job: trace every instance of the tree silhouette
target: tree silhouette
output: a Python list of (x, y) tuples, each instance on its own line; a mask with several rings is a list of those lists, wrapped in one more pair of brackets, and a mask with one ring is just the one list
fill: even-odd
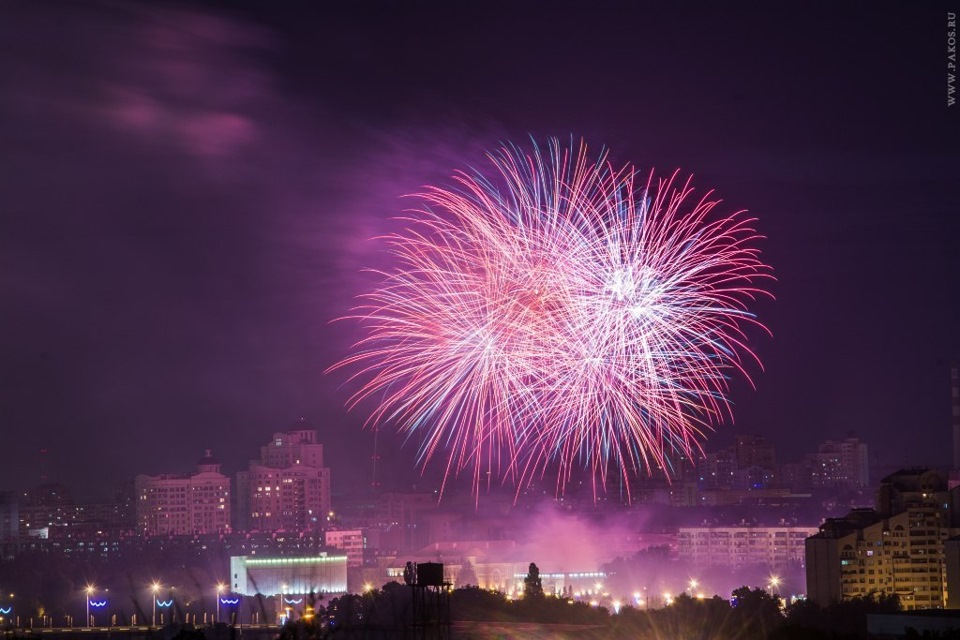
[(535, 598), (542, 598), (544, 593), (539, 569), (536, 564), (531, 562), (529, 566), (528, 573), (524, 580), (524, 597)]

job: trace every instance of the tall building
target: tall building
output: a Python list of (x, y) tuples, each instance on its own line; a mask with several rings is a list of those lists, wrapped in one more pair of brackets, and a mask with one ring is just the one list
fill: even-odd
[(735, 448), (738, 469), (746, 469), (754, 466), (770, 470), (774, 469), (776, 465), (775, 447), (761, 436), (757, 435), (736, 435), (735, 440)]
[(220, 472), (220, 464), (208, 449), (197, 464), (195, 473), (178, 475), (170, 474), (154, 476), (138, 475), (135, 480), (137, 524), (139, 531), (147, 536), (208, 534), (228, 532), (230, 528), (230, 479)]
[[(238, 505), (238, 527), (248, 530), (297, 532), (322, 530), (331, 505), (330, 494), (330, 469), (323, 466), (323, 445), (318, 442), (316, 430), (302, 428), (273, 435), (271, 442), (261, 448), (260, 459), (251, 461), (246, 471), (237, 474)], [(299, 427), (307, 426), (301, 421)]]
[(828, 440), (819, 446), (817, 453), (811, 455), (812, 466), (812, 483), (814, 487), (827, 488), (863, 488), (869, 486), (869, 462), (867, 445), (854, 436), (841, 441)]
[(883, 479), (878, 494), (877, 509), (856, 509), (843, 518), (826, 520), (817, 534), (806, 540), (807, 589), (809, 599), (822, 604), (857, 597), (896, 594), (905, 610), (944, 608), (947, 598), (947, 579), (944, 555), (944, 542), (950, 537), (960, 532), (959, 490), (948, 490), (946, 478), (937, 471), (926, 469), (900, 470)]

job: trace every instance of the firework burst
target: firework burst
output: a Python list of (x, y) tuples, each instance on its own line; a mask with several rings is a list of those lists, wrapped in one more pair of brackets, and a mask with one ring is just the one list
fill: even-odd
[(356, 310), (367, 335), (337, 367), (352, 367), (362, 386), (349, 403), (376, 400), (369, 424), (391, 423), (421, 440), (420, 462), (445, 456), (446, 477), (471, 472), (475, 490), (495, 478), (523, 483), (548, 469), (557, 468), (557, 491), (562, 493), (572, 469), (585, 466), (602, 487), (611, 471), (631, 475), (669, 466), (665, 456), (674, 451), (693, 457), (709, 426), (729, 415), (728, 382), (733, 372), (747, 377), (743, 360), (756, 360), (743, 331), (750, 324), (761, 326), (746, 307), (765, 291), (760, 285), (772, 276), (754, 246), (759, 237), (743, 211), (716, 217), (710, 192), (695, 198), (689, 179), (643, 177), (631, 166), (615, 168), (604, 153), (592, 161), (584, 145), (566, 147), (553, 140), (544, 151), (534, 145), (528, 153), (511, 145), (489, 155), (493, 171), (456, 173), (451, 187), (428, 188), (417, 197), (424, 205), (405, 218), (407, 229), (388, 238), (396, 264)]

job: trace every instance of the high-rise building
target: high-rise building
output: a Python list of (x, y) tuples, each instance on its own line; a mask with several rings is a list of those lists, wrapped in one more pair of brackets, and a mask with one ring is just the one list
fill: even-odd
[(817, 534), (806, 540), (807, 589), (809, 599), (822, 604), (857, 597), (896, 594), (905, 610), (943, 608), (946, 602), (947, 584), (944, 556), (944, 542), (958, 532), (960, 490), (948, 490), (946, 478), (938, 472), (928, 469), (900, 470), (882, 480), (876, 509), (856, 509), (843, 518), (826, 520)]
[(260, 459), (251, 461), (247, 471), (237, 473), (238, 527), (246, 530), (299, 532), (322, 530), (331, 505), (330, 494), (330, 469), (323, 466), (323, 445), (317, 441), (317, 431), (308, 428), (302, 420), (298, 425), (300, 429), (274, 434), (272, 441), (261, 448)]
[(756, 466), (764, 469), (773, 470), (776, 465), (775, 447), (761, 436), (757, 435), (736, 435), (735, 440), (735, 447), (738, 469), (745, 469)]
[(220, 472), (220, 465), (208, 449), (197, 464), (195, 474), (167, 474), (155, 476), (139, 475), (135, 480), (137, 524), (139, 531), (147, 536), (209, 534), (230, 531), (230, 479)]
[(863, 488), (869, 486), (869, 463), (867, 445), (854, 436), (841, 441), (828, 440), (819, 446), (817, 453), (811, 455), (812, 483), (814, 487), (825, 488)]

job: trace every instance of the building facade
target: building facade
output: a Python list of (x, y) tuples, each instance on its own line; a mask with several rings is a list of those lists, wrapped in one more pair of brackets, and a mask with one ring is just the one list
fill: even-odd
[(883, 480), (878, 494), (877, 509), (855, 509), (844, 518), (830, 519), (821, 526), (819, 532), (806, 541), (807, 582), (808, 598), (822, 604), (859, 597), (873, 597), (881, 595), (897, 595), (904, 610), (944, 608), (947, 602), (947, 575), (944, 552), (944, 541), (960, 532), (956, 503), (960, 490), (948, 490), (946, 476), (929, 469), (901, 470)]
[(286, 595), (295, 596), (342, 594), (347, 591), (347, 558), (343, 555), (329, 555), (322, 553), (316, 556), (274, 557), (231, 556), (231, 589), (234, 594), (249, 596), (259, 595), (270, 596)]
[(349, 530), (330, 530), (325, 532), (325, 542), (326, 546), (340, 550), (347, 556), (348, 562), (348, 567), (359, 567), (363, 565), (363, 559), (365, 546), (365, 537), (362, 530), (358, 529), (353, 529)]
[(760, 526), (732, 526), (728, 527), (681, 527), (678, 532), (677, 541), (679, 558), (689, 561), (698, 567), (717, 566), (733, 567), (754, 564), (763, 564), (775, 569), (800, 564), (804, 561), (804, 540), (817, 532), (817, 527), (785, 526), (766, 527)]
[(249, 462), (248, 471), (238, 473), (237, 481), (238, 501), (238, 527), (252, 531), (274, 531), (297, 532), (322, 530), (331, 507), (330, 492), (330, 469), (323, 466), (323, 445), (318, 442), (317, 431), (305, 428), (275, 434), (270, 443), (262, 447), (260, 459)]
[(155, 476), (139, 475), (135, 480), (137, 528), (140, 533), (148, 536), (212, 534), (229, 532), (231, 520), (230, 498), (231, 480), (220, 472), (220, 464), (207, 449), (204, 457), (198, 461), (195, 473), (182, 475), (167, 474)]
[(841, 441), (828, 440), (819, 446), (817, 453), (810, 455), (812, 487), (820, 488), (863, 488), (869, 486), (869, 462), (867, 445), (853, 436)]

